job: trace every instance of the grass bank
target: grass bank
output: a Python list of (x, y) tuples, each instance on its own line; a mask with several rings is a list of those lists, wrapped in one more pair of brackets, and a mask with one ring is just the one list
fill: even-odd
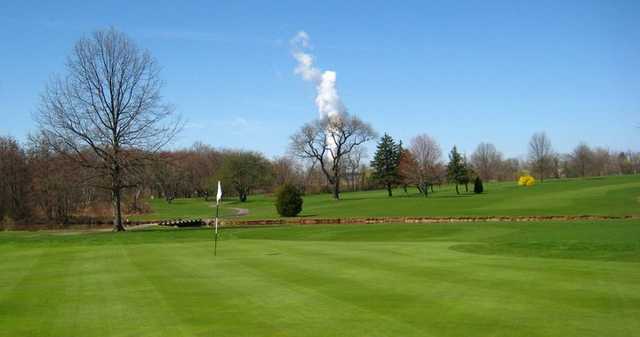
[[(409, 189), (409, 194), (397, 188), (392, 198), (387, 197), (386, 191), (344, 192), (340, 201), (333, 200), (329, 194), (311, 195), (304, 197), (304, 207), (300, 217), (322, 218), (373, 217), (414, 216), (536, 216), (559, 215), (592, 215), (611, 216), (640, 215), (640, 176), (616, 176), (581, 179), (569, 179), (549, 180), (532, 187), (519, 187), (515, 182), (493, 183), (484, 184), (486, 193), (478, 195), (471, 193), (456, 194), (453, 186), (444, 186), (426, 198), (421, 195), (414, 189)], [(151, 200), (153, 213), (131, 218), (138, 220), (196, 217), (212, 217), (213, 212), (212, 203), (208, 203), (201, 199), (179, 199), (168, 205), (164, 200)], [(273, 196), (257, 195), (250, 196), (248, 201), (243, 203), (231, 198), (225, 199), (223, 210), (226, 217), (235, 214), (233, 207), (249, 209), (249, 214), (242, 219), (277, 219)]]

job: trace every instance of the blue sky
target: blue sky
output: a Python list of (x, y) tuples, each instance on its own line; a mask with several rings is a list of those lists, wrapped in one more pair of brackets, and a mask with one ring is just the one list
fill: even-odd
[(318, 68), (337, 71), (339, 92), (349, 111), (370, 122), (379, 133), (385, 132), (406, 141), (416, 134), (427, 133), (438, 139), (445, 153), (455, 144), (469, 154), (480, 141), (491, 142), (509, 157), (526, 154), (528, 138), (536, 131), (546, 131), (557, 151), (568, 152), (580, 141), (621, 150), (640, 150), (640, 1), (264, 1), (256, 2), (234, 1), (4, 1), (0, 2), (0, 133), (22, 139), (35, 128), (31, 115), (37, 109), (40, 93), (51, 74), (63, 72), (65, 59), (77, 39), (97, 29), (112, 26), (124, 32), (153, 54), (162, 67), (163, 95), (189, 121), (173, 147), (186, 147), (198, 140), (215, 146), (260, 150), (269, 156), (284, 154), (289, 138), (303, 123), (317, 117), (314, 86), (293, 74), (295, 64), (288, 41), (301, 29), (309, 33)]

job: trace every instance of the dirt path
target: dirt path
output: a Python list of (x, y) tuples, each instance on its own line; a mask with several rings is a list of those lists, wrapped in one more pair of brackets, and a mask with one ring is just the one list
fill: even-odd
[[(232, 217), (239, 217), (249, 215), (249, 210), (244, 208), (230, 207), (225, 207), (234, 211), (236, 213), (230, 216)], [(215, 208), (216, 206), (215, 204), (211, 204), (210, 207)]]
[(239, 217), (249, 215), (249, 210), (244, 208), (235, 208), (231, 207), (229, 209), (235, 210), (236, 214), (232, 216), (236, 217)]

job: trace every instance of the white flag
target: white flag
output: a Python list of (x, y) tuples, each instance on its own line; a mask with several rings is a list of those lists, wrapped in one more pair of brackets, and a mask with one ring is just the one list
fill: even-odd
[(218, 181), (218, 185), (217, 192), (216, 201), (218, 205), (222, 197), (222, 192), (221, 183), (222, 182)]

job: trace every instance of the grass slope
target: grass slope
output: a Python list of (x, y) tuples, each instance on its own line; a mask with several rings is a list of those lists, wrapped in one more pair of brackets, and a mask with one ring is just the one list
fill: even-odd
[[(457, 196), (453, 186), (444, 186), (426, 199), (411, 188), (409, 195), (397, 189), (393, 198), (386, 197), (386, 191), (374, 191), (343, 193), (341, 201), (334, 201), (329, 194), (305, 196), (302, 217), (359, 217), (382, 216), (484, 216), (579, 215), (640, 215), (640, 176), (616, 176), (582, 179), (571, 179), (551, 180), (528, 188), (517, 186), (514, 182), (485, 184), (486, 193), (479, 195), (468, 193)], [(151, 201), (154, 212), (137, 218), (142, 220), (188, 217), (211, 217), (213, 212), (210, 204), (200, 199), (180, 199), (169, 205), (162, 200)], [(249, 196), (249, 201), (242, 203), (230, 198), (224, 203), (227, 214), (234, 214), (228, 207), (248, 208), (250, 212), (246, 219), (259, 219), (278, 218), (272, 196)]]
[(163, 230), (94, 234), (0, 233), (0, 336), (401, 336), (610, 336), (635, 336), (640, 330), (640, 222), (633, 220), (598, 222), (445, 224), (423, 225), (376, 225), (304, 226), (224, 230), (218, 258), (212, 256), (211, 230)]

